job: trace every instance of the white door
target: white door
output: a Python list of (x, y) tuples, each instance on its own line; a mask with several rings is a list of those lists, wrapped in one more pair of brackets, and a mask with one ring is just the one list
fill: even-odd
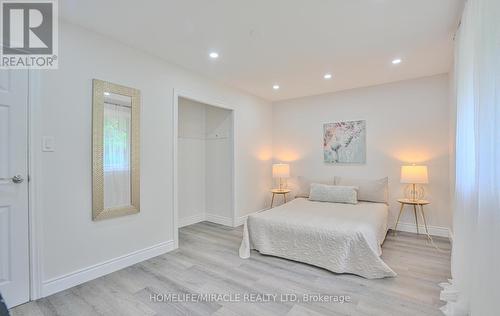
[(27, 176), (28, 166), (28, 76), (27, 70), (0, 70), (0, 292), (4, 298), (9, 308), (29, 301), (29, 281), (28, 190)]

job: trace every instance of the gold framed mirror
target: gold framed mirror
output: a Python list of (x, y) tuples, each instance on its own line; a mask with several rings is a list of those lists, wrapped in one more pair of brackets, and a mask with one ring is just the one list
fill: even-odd
[(94, 221), (137, 213), (140, 211), (140, 90), (94, 79), (93, 83), (92, 160), (92, 217)]

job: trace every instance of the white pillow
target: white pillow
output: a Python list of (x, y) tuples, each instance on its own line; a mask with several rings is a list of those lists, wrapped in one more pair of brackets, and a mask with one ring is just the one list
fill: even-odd
[(334, 185), (334, 181), (332, 180), (318, 181), (314, 181), (302, 176), (298, 176), (297, 179), (297, 190), (295, 196), (296, 197), (308, 198), (310, 193), (312, 183), (317, 183), (329, 185)]
[(363, 201), (375, 202), (382, 203), (387, 203), (388, 199), (388, 178), (374, 179), (373, 180), (367, 179), (358, 179), (335, 176), (334, 181), (335, 185), (348, 186), (353, 186), (358, 187), (358, 200)]
[(329, 202), (340, 203), (357, 204), (357, 188), (352, 186), (334, 186), (316, 183), (312, 183), (310, 192), (309, 196), (309, 200), (314, 201)]

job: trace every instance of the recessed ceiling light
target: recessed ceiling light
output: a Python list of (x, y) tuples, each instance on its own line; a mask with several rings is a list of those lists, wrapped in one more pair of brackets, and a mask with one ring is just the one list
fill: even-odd
[(402, 60), (400, 59), (394, 59), (392, 62), (392, 64), (398, 64), (402, 62)]
[(104, 92), (104, 95), (109, 96), (111, 94), (108, 92)]
[(217, 59), (219, 56), (220, 55), (216, 52), (211, 52), (209, 55), (209, 57), (213, 59)]
[(277, 90), (281, 87), (279, 85), (275, 84), (274, 86), (273, 84), (273, 89), (276, 90)]
[(324, 76), (324, 80), (325, 78), (327, 80), (332, 78), (332, 74), (328, 73), (327, 72)]

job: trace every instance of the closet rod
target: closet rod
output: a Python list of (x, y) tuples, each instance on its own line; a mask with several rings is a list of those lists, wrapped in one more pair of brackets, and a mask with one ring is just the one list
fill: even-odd
[(229, 137), (220, 137), (216, 138), (212, 137), (208, 138), (196, 137), (183, 137), (179, 136), (178, 139), (188, 139), (205, 140), (214, 140), (225, 139), (229, 139)]

